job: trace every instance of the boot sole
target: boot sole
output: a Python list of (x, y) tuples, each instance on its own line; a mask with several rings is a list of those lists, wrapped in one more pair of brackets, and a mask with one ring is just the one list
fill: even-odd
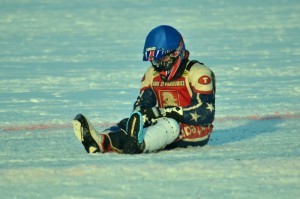
[(84, 146), (87, 152), (90, 153), (100, 152), (103, 151), (101, 147), (102, 139), (100, 135), (98, 133), (93, 127), (92, 125), (87, 118), (85, 118), (82, 114), (78, 114), (74, 119), (73, 124), (75, 134), (78, 139)]

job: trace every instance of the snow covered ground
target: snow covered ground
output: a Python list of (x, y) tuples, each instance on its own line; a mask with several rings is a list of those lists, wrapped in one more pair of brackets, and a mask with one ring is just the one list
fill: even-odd
[[(300, 146), (299, 142), (300, 116), (300, 46), (299, 35), (300, 1), (286, 0), (245, 1), (231, 0), (222, 1), (214, 0), (205, 1), (193, 0), (186, 1), (90, 0), (83, 1), (51, 0), (1, 0), (0, 6), (0, 189), (1, 198), (137, 198), (284, 198), (291, 199), (300, 197)], [(217, 78), (217, 94), (215, 130), (208, 145), (202, 148), (179, 149), (151, 154), (135, 155), (103, 154), (88, 155), (74, 135), (71, 123), (76, 113), (83, 113), (94, 123), (99, 131), (128, 116), (139, 91), (140, 80), (149, 64), (141, 61), (144, 39), (150, 30), (160, 24), (168, 24), (177, 28), (184, 36), (187, 48), (191, 53), (190, 59), (198, 59), (213, 69)]]

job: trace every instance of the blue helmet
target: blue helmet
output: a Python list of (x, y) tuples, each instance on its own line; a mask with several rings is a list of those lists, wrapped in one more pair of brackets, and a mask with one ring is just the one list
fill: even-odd
[[(177, 71), (184, 57), (185, 53), (185, 47), (183, 39), (180, 33), (174, 28), (170, 26), (166, 25), (161, 25), (151, 30), (146, 39), (143, 54), (144, 52), (143, 59), (145, 61), (150, 61), (157, 72), (159, 72), (163, 80), (167, 81), (172, 79)], [(168, 54), (171, 58), (168, 62), (161, 62), (160, 60)]]

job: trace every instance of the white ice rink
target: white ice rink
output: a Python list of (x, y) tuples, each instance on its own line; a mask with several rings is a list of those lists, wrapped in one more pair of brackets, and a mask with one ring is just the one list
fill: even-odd
[[(252, 198), (292, 199), (300, 197), (300, 106), (299, 102), (300, 94), (300, 2), (291, 0), (264, 0), (242, 1), (194, 0), (184, 1), (156, 0), (150, 1), (128, 0), (73, 0), (0, 0), (0, 199), (25, 198), (87, 199), (94, 198), (123, 198), (127, 199), (138, 198), (206, 199), (215, 198)], [(161, 24), (172, 25), (182, 33), (191, 59), (198, 59), (214, 70), (217, 80), (217, 89), (215, 129), (207, 146), (200, 148), (179, 149), (150, 154), (135, 155), (105, 154), (88, 155), (73, 133), (72, 121), (77, 112), (86, 115), (99, 131), (128, 116), (139, 91), (140, 81), (149, 64), (142, 61), (142, 52), (145, 38), (150, 30)]]

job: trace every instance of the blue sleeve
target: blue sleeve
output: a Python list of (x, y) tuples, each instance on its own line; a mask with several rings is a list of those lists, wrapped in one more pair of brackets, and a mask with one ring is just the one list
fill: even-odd
[(157, 102), (156, 96), (154, 92), (151, 88), (148, 88), (141, 92), (136, 101), (133, 108), (136, 109), (139, 107), (148, 108), (150, 108), (156, 106)]
[(215, 76), (213, 72), (209, 69), (203, 65), (195, 65), (195, 67), (190, 69), (194, 71), (192, 72), (190, 77), (191, 77), (190, 81), (192, 84), (192, 92), (191, 105), (183, 107), (183, 116), (182, 123), (193, 125), (199, 125), (204, 126), (210, 124), (214, 121), (215, 111), (215, 101), (216, 85)]
[(194, 92), (192, 98), (192, 102), (191, 106), (183, 107), (183, 118), (182, 123), (184, 123), (194, 125), (206, 125), (210, 124), (214, 121), (215, 109), (215, 96), (214, 92), (210, 94), (202, 94)]

